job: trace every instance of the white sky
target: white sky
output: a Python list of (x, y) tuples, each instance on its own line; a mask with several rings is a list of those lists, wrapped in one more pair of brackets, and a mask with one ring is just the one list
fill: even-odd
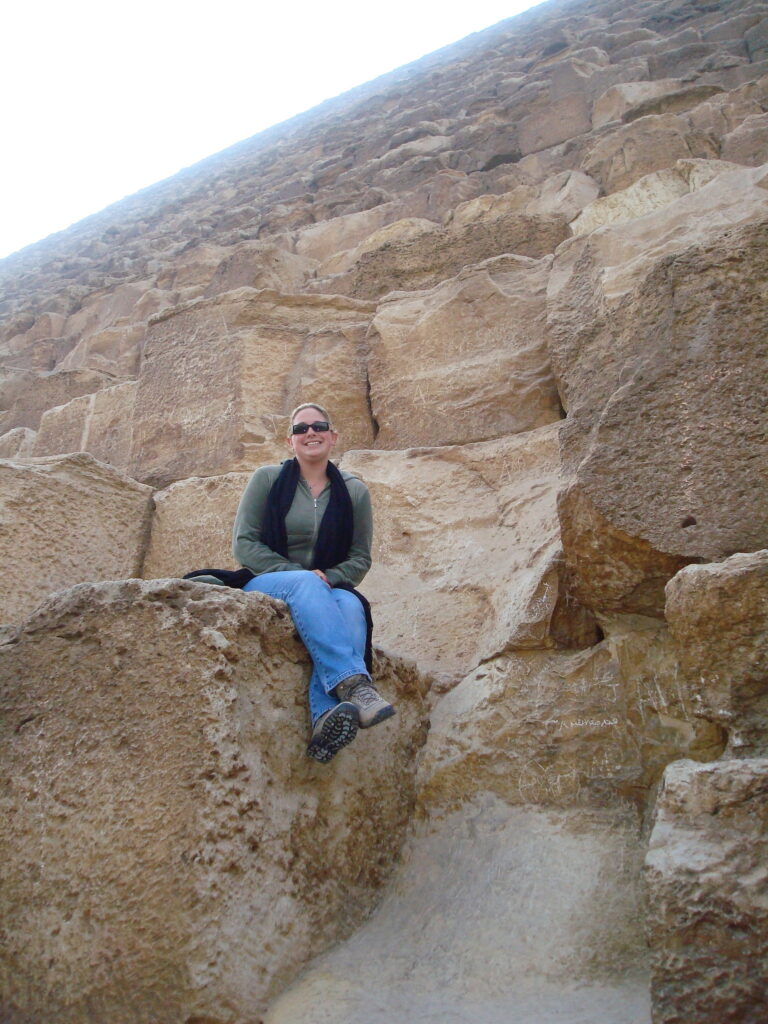
[(2, 104), (0, 176), (0, 257), (62, 229), (117, 200), (340, 93), (536, 5), (532, 0), (377, 0), (329, 0), (325, 3), (277, 0), (134, 0), (126, 5), (99, 0), (8, 0), (0, 17), (0, 93)]

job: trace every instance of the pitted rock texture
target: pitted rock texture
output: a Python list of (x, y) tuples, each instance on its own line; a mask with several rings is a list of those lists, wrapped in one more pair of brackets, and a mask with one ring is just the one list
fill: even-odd
[(654, 960), (652, 988), (655, 1024), (672, 1024), (690, 1020), (707, 1024), (731, 1020), (751, 1024), (761, 1024), (768, 1012), (768, 885), (765, 874), (768, 849), (768, 759), (752, 758), (699, 766), (685, 760), (670, 766), (666, 771), (646, 862), (646, 875), (649, 892), (649, 934)]
[(56, 1020), (66, 1024), (92, 1019), (139, 1024), (190, 1020), (251, 1021), (307, 959), (352, 930), (369, 912), (397, 857), (414, 798), (414, 755), (424, 740), (423, 680), (403, 661), (379, 656), (376, 681), (398, 706), (398, 718), (362, 734), (327, 766), (306, 757), (308, 657), (281, 602), (191, 582), (133, 581), (76, 586), (44, 603), (0, 649), (3, 710), (3, 946), (0, 961), (3, 1021)]
[(697, 700), (697, 714), (721, 726), (728, 734), (728, 754), (732, 757), (752, 757), (768, 755), (768, 550), (746, 554), (737, 554), (720, 563), (686, 567), (667, 584), (666, 614), (681, 668)]
[[(109, 539), (130, 572), (153, 578), (231, 564), (229, 537), (240, 490), (254, 467), (283, 457), (288, 412), (305, 399), (328, 405), (341, 432), (338, 454), (372, 489), (376, 517), (375, 564), (363, 588), (373, 601), (378, 641), (433, 674), (433, 728), (416, 783), (406, 783), (420, 816), (411, 856), (426, 866), (358, 947), (347, 946), (271, 1010), (282, 1020), (318, 1019), (330, 990), (338, 1017), (480, 1024), (509, 1020), (649, 1024), (636, 867), (664, 767), (679, 757), (704, 761), (765, 751), (760, 672), (743, 630), (761, 631), (756, 575), (718, 622), (714, 578), (733, 595), (731, 556), (767, 548), (765, 234), (768, 217), (768, 6), (764, 0), (551, 0), (256, 136), (0, 263), (0, 452), (20, 466), (83, 451), (156, 488), (151, 527), (127, 538), (119, 510)], [(190, 974), (198, 988), (210, 977), (271, 979), (242, 1016), (250, 1024), (313, 949), (290, 921), (259, 957), (249, 937), (239, 964), (223, 929), (221, 954)], [(113, 572), (101, 559), (105, 510), (76, 498), (50, 521), (80, 545), (59, 586)], [(279, 925), (291, 912), (291, 866), (271, 886), (244, 894), (239, 909)], [(22, 541), (3, 550), (9, 573), (35, 595), (47, 594), (51, 568)], [(19, 539), (49, 520), (45, 500), (28, 502), (12, 527)], [(177, 1024), (235, 1024), (235, 1010), (215, 1011), (183, 1007)], [(74, 905), (66, 932), (72, 948), (90, 949), (93, 928)], [(287, 820), (313, 802), (297, 775), (282, 790)], [(684, 947), (689, 909), (683, 899), (662, 940), (672, 949)], [(311, 831), (301, 828), (290, 839), (291, 858), (302, 879)], [(239, 875), (217, 860), (210, 885), (228, 893)], [(343, 900), (325, 922), (335, 937), (347, 932)], [(761, 972), (748, 942), (733, 976)], [(137, 998), (187, 991), (176, 975)], [(180, 687), (188, 652), (168, 661), (168, 678)], [(138, 923), (114, 957), (118, 967), (143, 934)], [(379, 823), (366, 788), (354, 810)], [(269, 673), (287, 672), (286, 647), (270, 661)], [(113, 854), (134, 871), (141, 851)], [(702, 617), (685, 595), (694, 579)], [(586, 962), (600, 945), (598, 975)], [(369, 989), (370, 964), (385, 965)], [(588, 896), (572, 888), (588, 875)], [(424, 910), (415, 926), (409, 901)]]
[(88, 580), (108, 580), (139, 575), (152, 513), (152, 491), (85, 453), (28, 460), (24, 462), (0, 460), (0, 556), (3, 566), (4, 585), (0, 597), (0, 622), (16, 622), (29, 613), (51, 593)]

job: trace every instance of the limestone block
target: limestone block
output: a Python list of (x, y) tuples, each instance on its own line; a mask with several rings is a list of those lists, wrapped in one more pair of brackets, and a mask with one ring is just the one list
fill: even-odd
[(286, 249), (287, 241), (271, 239), (265, 242), (244, 242), (229, 248), (217, 268), (204, 294), (211, 296), (244, 287), (290, 292), (300, 291), (317, 266), (317, 260), (298, 255)]
[(298, 256), (316, 261), (321, 264), (340, 252), (353, 249), (364, 239), (394, 220), (399, 219), (393, 204), (382, 204), (371, 209), (332, 218), (305, 227), (296, 235), (295, 250)]
[(768, 18), (764, 17), (762, 20), (747, 30), (744, 37), (749, 53), (750, 61), (755, 62), (765, 60), (768, 56)]
[(25, 427), (17, 427), (0, 436), (0, 459), (22, 459), (32, 455), (37, 432)]
[(373, 309), (372, 305), (336, 296), (294, 296), (245, 288), (180, 307), (150, 322), (134, 410), (131, 474), (160, 486), (195, 475), (217, 475), (284, 458), (287, 416), (293, 406), (312, 399), (328, 404), (342, 434), (337, 451), (372, 444), (372, 430), (366, 396), (366, 379), (361, 346)]
[(670, 167), (642, 177), (627, 188), (606, 197), (594, 200), (571, 222), (570, 229), (574, 235), (586, 234), (600, 226), (634, 219), (666, 206), (685, 195), (702, 187), (720, 174), (737, 169), (735, 164), (723, 161), (707, 160), (678, 160)]
[(587, 646), (595, 641), (594, 625), (572, 601), (562, 572), (554, 506), (558, 469), (557, 424), (534, 431), (478, 444), (392, 452), (348, 452), (341, 467), (360, 476), (371, 489), (375, 520), (373, 566), (362, 587), (374, 607), (375, 636), (384, 647), (412, 657), (446, 686), (458, 680), (479, 662), (508, 649), (556, 646)]
[(198, 241), (183, 249), (181, 253), (166, 263), (154, 282), (159, 289), (170, 291), (193, 289), (201, 295), (210, 283), (220, 264), (227, 254), (223, 247)]
[(679, 681), (676, 660), (665, 629), (625, 630), (588, 650), (577, 652), (513, 652), (484, 662), (441, 699), (432, 713), (430, 735), (419, 765), (419, 801), (433, 813), (439, 808), (454, 808), (484, 792), (491, 792), (508, 804), (635, 808), (642, 816), (667, 764), (684, 756), (704, 760), (718, 756), (723, 748), (719, 731), (696, 719), (695, 702)]
[(232, 558), (232, 528), (240, 499), (251, 474), (245, 472), (205, 478), (195, 477), (172, 484), (169, 488), (155, 493), (151, 533), (142, 573), (145, 578), (180, 577), (193, 570), (205, 568), (239, 568)]
[(42, 456), (83, 451), (119, 469), (127, 470), (131, 460), (131, 444), (135, 398), (138, 386), (137, 381), (130, 381), (77, 399), (49, 410), (43, 414), (33, 449), (34, 456)]
[(699, 714), (722, 725), (729, 734), (728, 754), (734, 757), (751, 757), (768, 753), (768, 550), (748, 554), (736, 554), (720, 563), (686, 567), (667, 584), (666, 613), (683, 673), (697, 697)]
[(400, 660), (378, 657), (376, 682), (398, 705), (397, 719), (361, 735), (328, 766), (307, 759), (306, 689), (311, 665), (281, 602), (190, 582), (132, 580), (76, 587), (46, 602), (0, 651), (3, 704), (3, 808), (8, 824), (2, 837), (4, 941), (0, 961), (4, 1019), (125, 1022), (257, 1020), (267, 999), (289, 983), (306, 960), (347, 934), (368, 915), (397, 857), (414, 797), (414, 757), (425, 736), (420, 677)]
[(137, 374), (140, 364), (141, 351), (146, 333), (146, 322), (113, 325), (102, 330), (85, 334), (59, 363), (61, 370), (70, 370), (86, 367), (106, 373), (119, 378), (131, 377)]
[(578, 93), (571, 93), (549, 104), (545, 112), (537, 112), (523, 119), (519, 128), (519, 143), (520, 153), (524, 156), (554, 146), (591, 130), (591, 107), (586, 98)]
[(647, 957), (641, 926), (637, 829), (630, 819), (599, 811), (510, 806), (487, 793), (452, 813), (419, 821), (406, 847), (402, 863), (375, 914), (352, 937), (311, 964), (305, 973), (270, 1005), (264, 1024), (384, 1024), (409, 1021), (461, 1024), (540, 1024), (555, 1021), (601, 1024), (650, 1024)]
[(724, 159), (751, 166), (757, 166), (765, 163), (768, 159), (768, 114), (756, 114), (745, 118), (733, 131), (728, 133), (722, 140), (722, 154)]
[(611, 122), (623, 120), (626, 113), (640, 104), (664, 96), (668, 96), (684, 86), (680, 79), (663, 79), (658, 81), (624, 82), (611, 86), (595, 101), (592, 116), (592, 127), (596, 129)]
[(525, 208), (525, 212), (531, 215), (544, 214), (555, 214), (562, 215), (570, 222), (587, 206), (599, 196), (599, 187), (589, 176), (580, 171), (563, 171), (544, 180), (540, 188), (539, 196), (528, 203)]
[(568, 415), (562, 437), (564, 476), (559, 511), (566, 563), (574, 575), (574, 592), (588, 608), (662, 615), (665, 582), (687, 562), (719, 560), (735, 551), (768, 547), (765, 476), (754, 469), (765, 454), (764, 405), (768, 367), (761, 339), (765, 327), (763, 282), (768, 211), (758, 186), (762, 169), (724, 173), (702, 188), (655, 213), (614, 228), (603, 228), (560, 248), (549, 281), (550, 354)]
[(606, 133), (601, 133), (587, 149), (581, 169), (599, 183), (606, 195), (627, 187), (642, 176), (669, 166), (676, 160), (691, 158), (716, 159), (720, 156), (719, 147), (714, 137), (708, 132), (692, 127), (684, 116), (669, 113), (642, 117), (622, 127)]
[(48, 410), (42, 414), (34, 445), (33, 455), (38, 457), (85, 451), (84, 440), (85, 426), (91, 405), (92, 395), (84, 395)]
[(399, 448), (417, 445), (457, 444), (533, 429), (560, 418), (559, 399), (550, 370), (545, 342), (545, 294), (549, 261), (504, 257), (468, 269), (428, 291), (391, 294), (379, 304), (368, 339), (370, 350), (368, 371), (372, 409), (379, 428), (375, 443), (377, 448)]
[(74, 397), (89, 394), (111, 383), (110, 379), (102, 373), (89, 369), (35, 373), (30, 371), (7, 369), (0, 380), (0, 429), (4, 432), (18, 426), (38, 430), (43, 412), (55, 406), (64, 404)]
[(496, 215), (492, 208), (486, 217), (475, 218), (471, 224), (433, 228), (401, 241), (386, 240), (376, 249), (368, 248), (348, 272), (317, 282), (317, 290), (327, 289), (361, 298), (377, 299), (394, 290), (412, 290), (429, 288), (459, 273), (463, 268), (502, 254), (513, 254), (537, 259), (552, 252), (567, 235), (566, 217), (559, 215), (531, 215), (513, 212)]
[(745, 1024), (762, 1024), (768, 1013), (768, 885), (765, 878), (768, 853), (768, 760), (755, 758), (704, 765), (683, 761), (671, 765), (666, 771), (646, 860), (646, 875), (649, 897), (649, 936), (653, 957), (652, 989), (653, 1019), (658, 1024), (689, 1020), (702, 1024), (718, 1024), (729, 1019)]
[(151, 490), (83, 453), (69, 456), (30, 459), (23, 464), (0, 460), (0, 551), (5, 583), (0, 596), (0, 621), (18, 621), (52, 592), (85, 581), (111, 579), (138, 575), (151, 513)]

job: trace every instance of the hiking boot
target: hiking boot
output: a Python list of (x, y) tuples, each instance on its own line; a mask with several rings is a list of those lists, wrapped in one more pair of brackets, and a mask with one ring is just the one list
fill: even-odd
[(395, 708), (384, 699), (374, 687), (366, 676), (358, 674), (344, 680), (336, 686), (334, 693), (340, 700), (354, 704), (359, 712), (359, 728), (364, 729), (369, 728), (389, 718), (395, 714)]
[(350, 702), (342, 702), (320, 716), (314, 724), (310, 741), (307, 750), (307, 755), (322, 763), (327, 763), (345, 746), (354, 740), (359, 726), (359, 712), (357, 706)]

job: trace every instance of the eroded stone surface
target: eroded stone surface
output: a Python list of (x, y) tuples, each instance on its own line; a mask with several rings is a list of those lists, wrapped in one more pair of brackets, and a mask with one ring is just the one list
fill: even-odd
[(728, 754), (737, 757), (751, 757), (768, 754), (768, 550), (745, 554), (736, 554), (722, 562), (685, 568), (667, 584), (666, 615), (675, 644), (681, 667), (696, 698), (698, 713), (725, 728), (729, 735)]
[(560, 545), (554, 506), (558, 471), (557, 424), (522, 434), (479, 444), (393, 452), (350, 452), (343, 458), (342, 467), (359, 475), (370, 488), (375, 512), (374, 561), (363, 587), (373, 605), (377, 636), (384, 647), (412, 656), (446, 683), (459, 679), (478, 662), (508, 649), (563, 645), (584, 646), (594, 641), (595, 627), (583, 610), (568, 603), (568, 589), (561, 573)]
[(398, 718), (361, 735), (328, 766), (306, 758), (308, 657), (281, 602), (190, 582), (137, 580), (75, 587), (44, 603), (0, 652), (3, 699), (3, 919), (4, 939), (0, 962), (4, 1019), (49, 1019), (76, 1024), (87, 1018), (130, 1022), (257, 1019), (264, 1001), (287, 983), (306, 960), (353, 929), (369, 912), (398, 852), (413, 799), (414, 754), (424, 738), (419, 676), (401, 661), (379, 657), (375, 678), (398, 705)]
[(0, 460), (0, 547), (5, 583), (0, 596), (0, 621), (19, 621), (50, 593), (81, 582), (139, 576), (151, 517), (151, 489), (85, 454), (30, 459), (22, 463)]
[(646, 875), (649, 892), (649, 934), (653, 955), (652, 995), (654, 1023), (665, 1024), (686, 1020), (715, 1024), (730, 1019), (749, 1024), (762, 1024), (768, 1011), (768, 889), (766, 862), (768, 851), (768, 759), (753, 758), (698, 765), (684, 760), (667, 768), (646, 862)]

